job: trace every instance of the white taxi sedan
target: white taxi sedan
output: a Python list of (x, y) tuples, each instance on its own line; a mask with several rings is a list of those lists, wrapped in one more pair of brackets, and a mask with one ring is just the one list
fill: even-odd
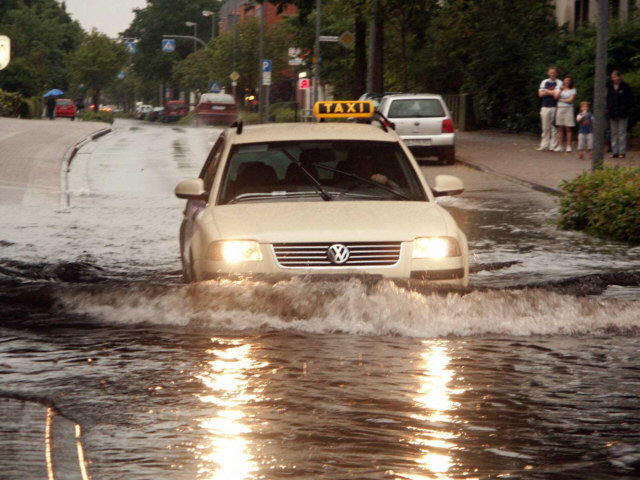
[[(241, 123), (223, 132), (212, 149), (198, 178), (183, 181), (174, 189), (177, 197), (188, 200), (180, 232), (181, 259), (185, 278), (190, 281), (239, 276), (280, 279), (295, 275), (375, 276), (404, 281), (410, 280), (468, 285), (468, 249), (466, 237), (449, 213), (436, 203), (435, 197), (462, 193), (464, 185), (457, 177), (438, 175), (432, 188), (427, 184), (413, 156), (395, 132), (374, 121), (370, 123), (318, 123), (268, 124), (243, 128)], [(372, 102), (319, 102), (315, 109), (318, 116), (368, 117), (374, 114)]]

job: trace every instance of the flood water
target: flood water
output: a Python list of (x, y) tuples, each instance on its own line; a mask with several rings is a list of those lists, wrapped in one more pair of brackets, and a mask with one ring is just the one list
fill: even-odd
[[(118, 120), (113, 133), (84, 147), (73, 161), (62, 196), (34, 191), (19, 205), (0, 205), (0, 408), (0, 478), (31, 478), (51, 455), (40, 429), (46, 417), (26, 407), (38, 404), (76, 429), (76, 437), (59, 426), (58, 449), (82, 447), (86, 479), (426, 479), (628, 479), (640, 477), (640, 249), (554, 229), (555, 198), (465, 167), (424, 166), (428, 179), (445, 170), (461, 177), (468, 190), (460, 197), (442, 200), (468, 235), (472, 264), (471, 286), (465, 291), (408, 291), (389, 282), (288, 280), (274, 285), (252, 281), (214, 281), (188, 285), (181, 282), (177, 237), (183, 203), (172, 195), (179, 180), (196, 175), (218, 131)], [(53, 445), (53, 463), (66, 464)], [(42, 437), (42, 453), (28, 450)]]

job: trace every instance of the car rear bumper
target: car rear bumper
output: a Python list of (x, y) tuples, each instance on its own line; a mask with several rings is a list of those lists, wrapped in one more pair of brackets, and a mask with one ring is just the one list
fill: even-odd
[(204, 113), (196, 112), (196, 120), (201, 123), (212, 124), (231, 124), (237, 120), (237, 113)]

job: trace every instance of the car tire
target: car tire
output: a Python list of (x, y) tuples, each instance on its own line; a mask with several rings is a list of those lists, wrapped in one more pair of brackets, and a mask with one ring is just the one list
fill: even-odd
[(439, 159), (443, 164), (452, 165), (455, 163), (455, 148), (456, 147), (453, 146), (449, 147), (443, 147), (443, 148), (439, 155)]

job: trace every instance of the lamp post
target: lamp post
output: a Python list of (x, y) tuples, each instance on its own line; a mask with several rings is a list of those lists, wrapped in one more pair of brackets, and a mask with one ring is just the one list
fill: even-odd
[[(194, 27), (194, 37), (198, 38), (197, 37), (197, 23), (195, 22), (187, 21), (186, 20), (185, 25), (189, 27)], [(197, 50), (197, 43), (195, 39), (194, 40), (194, 54)]]
[(202, 15), (206, 17), (211, 17), (211, 39), (215, 38), (215, 12), (207, 10), (202, 10)]

